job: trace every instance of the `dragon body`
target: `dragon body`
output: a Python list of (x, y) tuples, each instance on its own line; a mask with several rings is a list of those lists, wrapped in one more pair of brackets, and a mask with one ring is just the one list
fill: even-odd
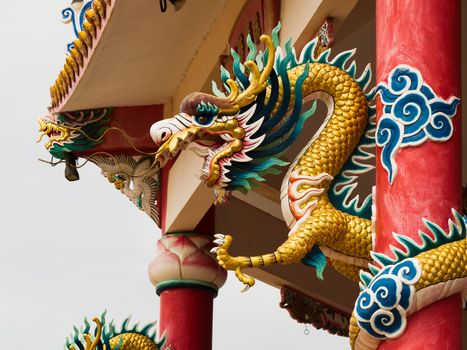
[[(228, 251), (232, 242), (232, 236), (217, 236), (217, 258), (222, 267), (235, 271), (238, 278), (248, 286), (254, 285), (254, 279), (243, 274), (243, 268), (263, 266), (279, 263), (288, 264), (302, 261), (317, 268), (318, 277), (322, 277), (327, 256), (335, 269), (351, 279), (358, 280), (358, 271), (370, 262), (371, 238), (371, 222), (368, 215), (358, 216), (371, 206), (371, 199), (366, 198), (361, 205), (357, 198), (340, 201), (341, 197), (351, 197), (354, 176), (346, 177), (347, 171), (369, 171), (373, 166), (362, 164), (361, 159), (372, 158), (361, 146), (374, 146), (373, 129), (374, 107), (369, 105), (374, 91), (365, 91), (372, 76), (368, 66), (360, 78), (355, 77), (355, 62), (348, 64), (355, 51), (345, 51), (330, 61), (328, 49), (314, 60), (316, 41), (310, 42), (303, 50), (299, 61), (288, 43), (284, 54), (277, 47), (277, 32), (273, 33), (273, 38), (261, 36), (267, 50), (255, 56), (256, 52), (250, 40), (250, 59), (242, 65), (233, 51), (236, 81), (231, 79), (226, 71), (222, 71), (223, 80), (231, 95), (223, 97), (215, 85), (219, 97), (195, 92), (182, 101), (181, 112), (173, 118), (160, 121), (152, 126), (151, 135), (159, 147), (156, 157), (162, 165), (187, 145), (206, 158), (202, 171), (205, 182), (223, 198), (233, 190), (249, 190), (256, 181), (262, 181), (264, 175), (279, 171), (274, 167), (288, 164), (277, 159), (296, 139), (306, 120), (313, 115), (316, 105), (308, 102), (320, 99), (328, 106), (328, 114), (323, 126), (290, 166), (281, 189), (283, 215), (290, 230), (288, 239), (272, 253), (251, 257), (232, 257)], [(245, 75), (246, 68), (250, 74), (250, 81)]]
[[(340, 273), (360, 283), (361, 292), (356, 303), (349, 330), (352, 349), (376, 349), (381, 340), (398, 338), (406, 329), (407, 317), (429, 304), (453, 294), (467, 291), (466, 218), (454, 211), (446, 233), (435, 223), (423, 219), (429, 234), (420, 231), (420, 244), (403, 235), (394, 235), (400, 248), (392, 247), (393, 256), (372, 252), (372, 194), (359, 197), (356, 190), (359, 176), (372, 170), (375, 144), (375, 89), (368, 89), (371, 78), (369, 65), (358, 78), (355, 62), (350, 60), (356, 50), (345, 51), (330, 59), (330, 50), (317, 52), (317, 40), (307, 43), (298, 60), (289, 40), (284, 51), (278, 47), (279, 25), (270, 36), (260, 36), (266, 50), (259, 52), (249, 36), (247, 42), (250, 52), (243, 65), (238, 55), (232, 50), (234, 78), (222, 66), (221, 77), (226, 94), (213, 82), (214, 95), (198, 92), (190, 94), (183, 100), (178, 115), (153, 124), (149, 133), (158, 147), (153, 157), (120, 161), (118, 166), (103, 157), (94, 159), (117, 189), (130, 192), (139, 208), (144, 208), (144, 183), (131, 190), (130, 185), (137, 165), (149, 171), (157, 163), (162, 167), (184, 149), (189, 149), (205, 159), (200, 176), (208, 186), (214, 189), (218, 202), (225, 202), (233, 191), (248, 191), (269, 174), (279, 174), (284, 166), (289, 165), (281, 187), (281, 205), (284, 218), (289, 230), (288, 238), (273, 252), (256, 256), (231, 256), (229, 252), (233, 239), (230, 235), (215, 235), (217, 261), (225, 269), (235, 271), (236, 276), (249, 289), (256, 281), (242, 272), (246, 268), (302, 262), (315, 268), (320, 279), (327, 261)], [(46, 147), (55, 158), (67, 159), (71, 153), (89, 149), (102, 142), (104, 134), (110, 130), (110, 109), (53, 115), (39, 120), (42, 136), (50, 137)], [(96, 325), (94, 332), (86, 319), (84, 329), (75, 332), (65, 345), (70, 350), (160, 350), (165, 338), (158, 342), (148, 333), (152, 326), (127, 328), (128, 319), (118, 332), (112, 323), (106, 325), (104, 316), (92, 319)], [(316, 109), (316, 100), (322, 100), (327, 105), (327, 115), (321, 127), (290, 164), (279, 159), (296, 140), (308, 119), (312, 119)], [(121, 165), (127, 163), (131, 165), (128, 171)], [(154, 202), (153, 196), (147, 196), (147, 201)]]
[(124, 320), (121, 328), (117, 330), (113, 323), (106, 324), (104, 312), (100, 319), (94, 316), (93, 321), (96, 325), (94, 332), (91, 332), (91, 326), (87, 320), (84, 320), (85, 326), (80, 331), (74, 326), (74, 334), (67, 338), (66, 343), (66, 348), (70, 350), (160, 350), (165, 342), (165, 336), (160, 340), (155, 340), (155, 330), (151, 335), (150, 332), (155, 325), (154, 323), (149, 324), (140, 330), (138, 329), (137, 325), (131, 328), (128, 327), (129, 319)]
[[(241, 269), (248, 267), (268, 266), (275, 263), (288, 264), (300, 262), (316, 247), (325, 252), (335, 269), (348, 277), (358, 280), (358, 270), (366, 266), (370, 258), (371, 242), (371, 221), (339, 210), (331, 203), (327, 194), (332, 181), (337, 176), (364, 134), (368, 120), (368, 103), (363, 90), (349, 74), (339, 68), (326, 64), (314, 63), (309, 65), (309, 71), (301, 87), (303, 97), (316, 93), (327, 102), (332, 102), (333, 106), (328, 104), (329, 116), (324, 128), (304, 149), (292, 164), (283, 184), (281, 192), (283, 214), (290, 229), (289, 237), (275, 252), (255, 257), (232, 257), (227, 253), (233, 238), (229, 236), (219, 237), (217, 254), (220, 264), (227, 269), (235, 270), (241, 280), (251, 286), (254, 282), (250, 277), (242, 276)], [(303, 76), (305, 68), (304, 64), (289, 70), (290, 90), (295, 88), (298, 77)], [(322, 276), (323, 263), (316, 263), (318, 276)], [(347, 130), (343, 134), (336, 130)]]
[(467, 289), (467, 242), (466, 235), (467, 229), (465, 217), (453, 210), (454, 220), (448, 220), (448, 233), (436, 224), (427, 220), (423, 220), (425, 226), (430, 234), (420, 231), (420, 243), (414, 241), (406, 236), (395, 234), (394, 237), (403, 249), (391, 247), (394, 257), (372, 252), (374, 263), (369, 265), (370, 272), (361, 271), (360, 293), (357, 299), (351, 320), (349, 332), (352, 349), (364, 350), (376, 349), (381, 341), (385, 339), (394, 339), (403, 334), (407, 325), (407, 317), (437, 301), (458, 293), (465, 293)]

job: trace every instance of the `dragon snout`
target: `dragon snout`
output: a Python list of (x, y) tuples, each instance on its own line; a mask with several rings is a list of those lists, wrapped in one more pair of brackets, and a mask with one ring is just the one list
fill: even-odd
[(173, 133), (171, 129), (165, 126), (161, 126), (156, 123), (151, 126), (150, 133), (151, 137), (156, 144), (158, 146), (159, 146), (163, 143), (168, 140)]
[(185, 129), (191, 125), (191, 123), (188, 118), (178, 115), (176, 117), (159, 121), (153, 124), (150, 129), (150, 133), (151, 137), (158, 147), (165, 142), (174, 134), (181, 131), (181, 130)]

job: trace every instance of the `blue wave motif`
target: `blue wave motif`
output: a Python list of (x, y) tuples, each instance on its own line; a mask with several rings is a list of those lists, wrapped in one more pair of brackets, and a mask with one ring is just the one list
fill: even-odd
[(378, 273), (360, 294), (355, 305), (354, 313), (360, 327), (376, 338), (395, 338), (401, 335), (404, 331), (407, 325), (406, 312), (411, 305), (415, 291), (414, 284), (416, 284), (420, 278), (421, 274), (421, 269), (417, 260), (410, 258), (394, 265), (387, 266)]
[(397, 151), (401, 148), (412, 146), (417, 146), (428, 140), (442, 142), (449, 140), (453, 132), (453, 127), (451, 118), (455, 116), (460, 101), (459, 97), (452, 97), (447, 101), (440, 98), (435, 94), (431, 87), (424, 82), (420, 72), (416, 69), (407, 65), (399, 65), (389, 73), (388, 83), (383, 82), (379, 84), (376, 91), (380, 96), (383, 107), (383, 114), (378, 123), (376, 133), (376, 143), (378, 147), (382, 147), (381, 162), (388, 174), (388, 180), (392, 184), (397, 173), (397, 165), (395, 159)]

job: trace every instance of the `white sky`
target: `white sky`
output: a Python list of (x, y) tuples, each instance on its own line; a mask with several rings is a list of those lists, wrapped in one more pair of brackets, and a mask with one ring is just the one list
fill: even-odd
[[(0, 52), (1, 126), (0, 149), (2, 162), (0, 174), (0, 335), (2, 348), (13, 350), (35, 349), (39, 350), (62, 349), (65, 338), (72, 330), (73, 325), (81, 325), (84, 316), (92, 317), (107, 309), (109, 316), (119, 324), (131, 313), (133, 321), (144, 323), (158, 319), (159, 301), (147, 277), (147, 266), (154, 254), (155, 243), (161, 234), (150, 219), (133, 207), (131, 203), (100, 175), (100, 171), (91, 164), (80, 170), (81, 180), (71, 184), (64, 179), (62, 167), (51, 168), (36, 159), (49, 157), (43, 146), (34, 143), (38, 136), (36, 118), (45, 113), (49, 100), (49, 87), (64, 63), (66, 43), (73, 38), (71, 27), (61, 24), (60, 10), (69, 5), (69, 1), (1, 1), (0, 22), (1, 45)], [(245, 349), (349, 349), (348, 339), (311, 329), (308, 336), (304, 335), (304, 326), (291, 319), (286, 311), (279, 308), (280, 295), (278, 290), (260, 283), (245, 294), (239, 293), (242, 287), (232, 275), (215, 300), (213, 349), (232, 350)], [(158, 1), (154, 0), (154, 6), (159, 6)]]

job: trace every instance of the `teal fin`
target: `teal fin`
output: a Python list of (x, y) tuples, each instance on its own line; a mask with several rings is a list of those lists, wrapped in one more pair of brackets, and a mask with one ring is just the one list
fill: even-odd
[(318, 279), (323, 280), (323, 273), (326, 266), (326, 257), (320, 249), (319, 246), (315, 245), (307, 255), (302, 259), (302, 263), (304, 263), (304, 264), (315, 268)]

